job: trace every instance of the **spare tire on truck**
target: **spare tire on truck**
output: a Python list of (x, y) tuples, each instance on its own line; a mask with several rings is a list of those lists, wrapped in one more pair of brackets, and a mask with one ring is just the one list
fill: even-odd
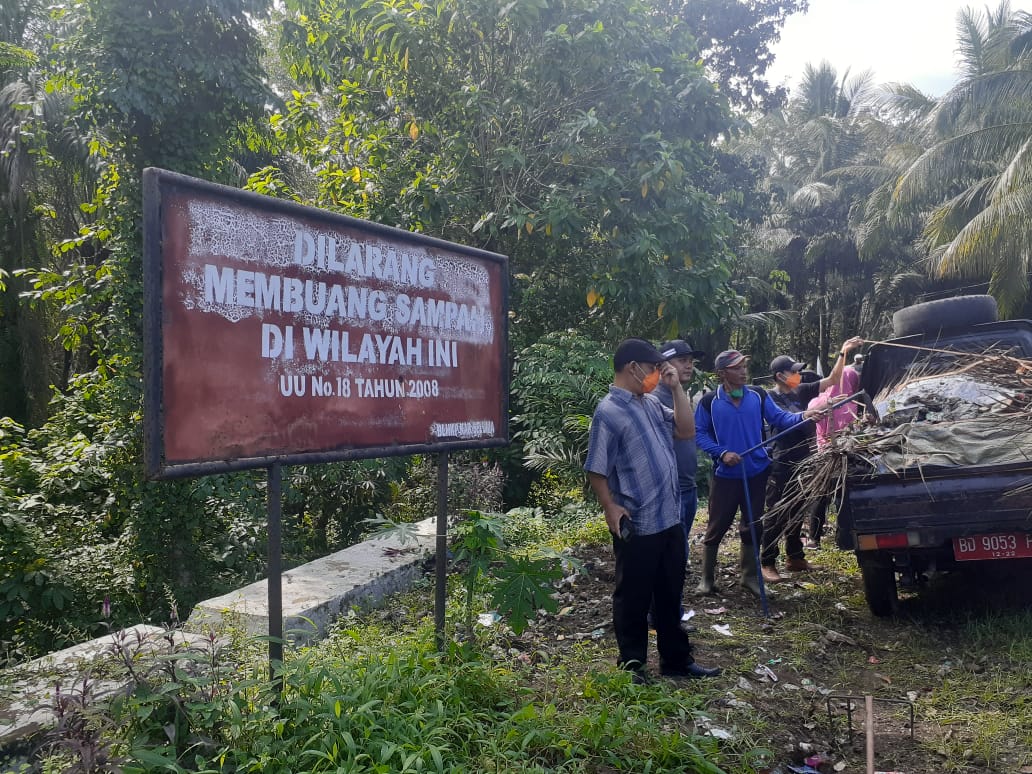
[(970, 295), (936, 300), (913, 305), (896, 311), (893, 315), (893, 337), (900, 337), (918, 334), (935, 334), (944, 329), (963, 328), (980, 323), (995, 322), (998, 318), (998, 310), (996, 300), (990, 295)]

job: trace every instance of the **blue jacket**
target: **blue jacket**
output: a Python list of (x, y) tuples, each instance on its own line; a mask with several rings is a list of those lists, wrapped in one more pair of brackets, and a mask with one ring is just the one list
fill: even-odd
[[(802, 415), (784, 411), (761, 390), (747, 387), (739, 405), (735, 406), (721, 384), (715, 392), (703, 397), (696, 409), (695, 415), (696, 429), (696, 443), (699, 449), (711, 455), (716, 465), (714, 475), (723, 478), (741, 478), (742, 472), (738, 465), (729, 467), (719, 462), (720, 455), (726, 451), (740, 453), (763, 442), (764, 420), (778, 431), (790, 428), (803, 421)], [(750, 478), (765, 471), (771, 462), (765, 447), (761, 445), (745, 456), (739, 464), (745, 466), (746, 476)]]

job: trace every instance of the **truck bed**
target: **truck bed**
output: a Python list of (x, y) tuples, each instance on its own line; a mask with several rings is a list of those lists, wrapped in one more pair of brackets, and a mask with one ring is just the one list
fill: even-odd
[(850, 479), (840, 515), (836, 538), (840, 547), (853, 550), (855, 534), (890, 533), (917, 533), (911, 540), (911, 547), (940, 545), (950, 539), (989, 532), (1032, 531), (1032, 461), (1012, 465), (908, 470), (901, 475), (887, 474)]

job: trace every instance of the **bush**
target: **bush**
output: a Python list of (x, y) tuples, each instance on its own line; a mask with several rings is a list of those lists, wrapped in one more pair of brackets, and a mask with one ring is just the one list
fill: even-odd
[[(504, 476), (499, 465), (487, 460), (484, 453), (472, 451), (448, 455), (448, 514), (453, 519), (468, 510), (498, 512), (503, 509)], [(388, 515), (392, 521), (413, 522), (437, 516), (438, 488), (438, 463), (436, 457), (427, 455), (414, 456), (406, 477), (395, 483)]]
[(584, 482), (582, 467), (586, 451), (590, 419), (599, 400), (606, 394), (613, 375), (610, 355), (603, 344), (581, 337), (575, 330), (549, 333), (538, 342), (522, 350), (516, 359), (512, 384), (514, 441), (522, 447), (526, 465), (536, 471), (552, 473), (563, 490)]

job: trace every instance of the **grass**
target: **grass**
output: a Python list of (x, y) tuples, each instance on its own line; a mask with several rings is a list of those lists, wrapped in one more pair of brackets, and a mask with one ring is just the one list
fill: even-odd
[[(988, 576), (952, 575), (935, 579), (926, 589), (901, 594), (901, 615), (894, 619), (876, 619), (867, 612), (854, 555), (830, 549), (808, 555), (821, 568), (811, 577), (795, 576), (792, 583), (774, 587), (771, 606), (785, 616), (760, 629), (764, 636), (756, 636), (756, 616), (745, 600), (727, 615), (733, 631), (744, 631), (733, 644), (737, 670), (747, 675), (767, 654), (776, 653), (783, 681), (812, 680), (819, 690), (840, 694), (913, 700), (916, 718), (915, 740), (908, 739), (908, 714), (889, 704), (879, 711), (877, 745), (879, 769), (896, 769), (910, 773), (1015, 771), (1032, 763), (1032, 624), (1028, 577), (1018, 565), (996, 566)], [(753, 711), (741, 711), (735, 720), (747, 736), (772, 739), (782, 757), (792, 747), (815, 742), (855, 768), (863, 769), (863, 750), (827, 725), (823, 697), (793, 697), (769, 684), (753, 692), (735, 691), (736, 697), (749, 702)], [(829, 640), (828, 630), (848, 636), (856, 645)], [(1003, 572), (1009, 582), (994, 582), (993, 575)], [(733, 559), (729, 549), (724, 564)]]
[[(195, 660), (193, 669), (149, 675), (135, 693), (108, 706), (85, 707), (84, 717), (105, 727), (105, 752), (126, 771), (401, 772), (720, 772), (751, 774), (801, 758), (804, 748), (823, 752), (852, 771), (863, 769), (862, 731), (848, 740), (840, 707), (829, 725), (827, 693), (913, 699), (917, 721), (913, 743), (904, 731), (907, 715), (895, 704), (879, 710), (878, 767), (913, 773), (1014, 771), (1032, 763), (1032, 618), (1028, 606), (1001, 604), (983, 588), (949, 577), (920, 595), (904, 595), (902, 618), (889, 621), (872, 618), (866, 610), (853, 555), (827, 549), (810, 555), (820, 569), (772, 589), (771, 607), (781, 616), (765, 621), (756, 602), (734, 584), (738, 553), (729, 544), (722, 555), (724, 599), (686, 599), (696, 611), (698, 659), (724, 666), (725, 678), (682, 686), (664, 681), (639, 687), (615, 667), (613, 637), (558, 640), (550, 630), (532, 627), (520, 638), (499, 625), (465, 633), (460, 620), (464, 602), (461, 577), (452, 577), (449, 592), (450, 648), (445, 654), (435, 652), (429, 583), (392, 598), (383, 609), (343, 616), (321, 644), (290, 653), (283, 674), (286, 691), (277, 699), (265, 677), (262, 643), (233, 637), (222, 650)], [(595, 513), (569, 513), (559, 529), (539, 513), (523, 512), (506, 527), (510, 539), (609, 558), (605, 526)], [(606, 581), (584, 576), (575, 584), (594, 600), (612, 592)], [(83, 739), (52, 737), (53, 756), (74, 756)], [(759, 664), (769, 664), (781, 678), (772, 684), (754, 673)], [(729, 625), (734, 636), (725, 639), (709, 627), (718, 620)], [(705, 735), (707, 728), (730, 733), (728, 740)], [(703, 611), (717, 605), (727, 609), (717, 617)]]

